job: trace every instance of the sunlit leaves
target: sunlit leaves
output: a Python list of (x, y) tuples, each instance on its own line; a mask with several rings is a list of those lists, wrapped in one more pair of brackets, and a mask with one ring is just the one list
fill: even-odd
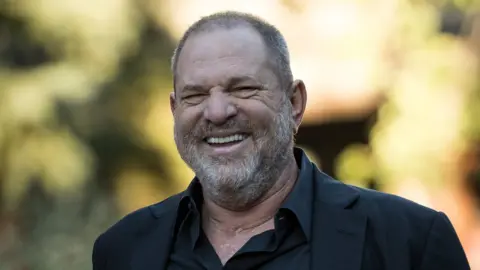
[(337, 158), (336, 163), (336, 173), (339, 179), (345, 182), (353, 185), (366, 187), (369, 181), (371, 181), (376, 178), (375, 162), (373, 157), (371, 151), (367, 145), (351, 145), (346, 148)]
[[(401, 1), (399, 7), (396, 26), (392, 33), (392, 49), (396, 55), (396, 60), (390, 81), (386, 83), (388, 101), (380, 108), (377, 121), (371, 135), (371, 143), (377, 180), (387, 185), (395, 185), (399, 179), (414, 179), (425, 182), (429, 187), (442, 185), (451, 180), (444, 169), (448, 163), (455, 159), (455, 154), (460, 152), (472, 137), (466, 137), (465, 133), (472, 134), (476, 128), (475, 108), (480, 107), (480, 102), (474, 97), (478, 62), (477, 58), (464, 41), (454, 37), (442, 35), (437, 28), (439, 18), (434, 6), (421, 2)], [(373, 168), (369, 165), (372, 158), (360, 149), (348, 148), (340, 157), (338, 166), (339, 174), (347, 179), (368, 179), (364, 176), (366, 168)], [(365, 185), (365, 182), (356, 184)]]
[(30, 132), (18, 133), (15, 138), (11, 138), (9, 147), (12, 151), (8, 151), (5, 173), (6, 179), (3, 183), (3, 196), (5, 199), (4, 204), (9, 209), (15, 209), (31, 185), (31, 181), (40, 181), (40, 184), (48, 194), (53, 197), (63, 197), (73, 199), (74, 197), (82, 195), (81, 189), (85, 185), (85, 181), (89, 179), (93, 160), (87, 149), (70, 134), (66, 131), (32, 130)]

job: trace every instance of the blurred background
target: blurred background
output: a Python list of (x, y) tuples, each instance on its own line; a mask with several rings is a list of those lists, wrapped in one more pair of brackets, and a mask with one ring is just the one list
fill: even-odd
[(204, 15), (227, 9), (254, 13), (274, 24), (283, 32), (290, 46), (294, 76), (305, 81), (309, 96), (307, 114), (296, 141), (323, 170), (344, 182), (400, 195), (448, 214), (458, 232), (473, 269), (480, 269), (480, 0), (210, 0), (0, 0), (0, 270), (75, 270), (91, 269), (91, 251), (95, 238), (122, 216), (136, 209), (158, 201), (185, 188), (194, 175), (180, 159), (173, 141), (173, 126), (168, 97), (172, 87), (169, 61), (177, 40), (190, 24)]

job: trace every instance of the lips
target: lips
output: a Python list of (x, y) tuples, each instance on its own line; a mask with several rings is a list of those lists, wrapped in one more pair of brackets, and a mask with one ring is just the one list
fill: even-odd
[(216, 156), (230, 156), (235, 155), (241, 153), (248, 148), (249, 139), (252, 138), (248, 134), (242, 133), (230, 133), (225, 135), (221, 134), (216, 134), (213, 136), (209, 136), (204, 139), (206, 146), (205, 151), (211, 155)]
[(229, 135), (227, 136), (210, 136), (205, 138), (205, 141), (210, 144), (212, 145), (216, 145), (233, 143), (240, 142), (247, 138), (247, 135), (238, 133), (236, 134)]

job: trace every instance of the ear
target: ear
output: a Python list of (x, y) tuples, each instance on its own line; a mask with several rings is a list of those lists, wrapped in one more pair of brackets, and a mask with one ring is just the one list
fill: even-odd
[(307, 96), (306, 89), (303, 81), (301, 80), (295, 80), (293, 84), (292, 85), (292, 95), (290, 99), (290, 101), (292, 105), (292, 112), (295, 123), (295, 133), (299, 131), (298, 130), (302, 121), (304, 113), (306, 108)]
[(177, 103), (176, 105), (176, 101), (175, 92), (171, 92), (170, 95), (170, 105), (172, 114), (174, 114), (176, 107)]

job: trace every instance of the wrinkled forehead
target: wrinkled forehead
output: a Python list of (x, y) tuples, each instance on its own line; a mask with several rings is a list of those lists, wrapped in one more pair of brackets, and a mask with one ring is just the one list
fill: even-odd
[(233, 77), (251, 77), (262, 83), (272, 83), (268, 81), (276, 78), (268, 62), (268, 53), (261, 36), (252, 29), (247, 27), (238, 27), (233, 29), (217, 29), (210, 31), (196, 34), (188, 39), (179, 55), (176, 73), (176, 81), (177, 89), (181, 89), (184, 84), (195, 84), (215, 86), (223, 83)]

